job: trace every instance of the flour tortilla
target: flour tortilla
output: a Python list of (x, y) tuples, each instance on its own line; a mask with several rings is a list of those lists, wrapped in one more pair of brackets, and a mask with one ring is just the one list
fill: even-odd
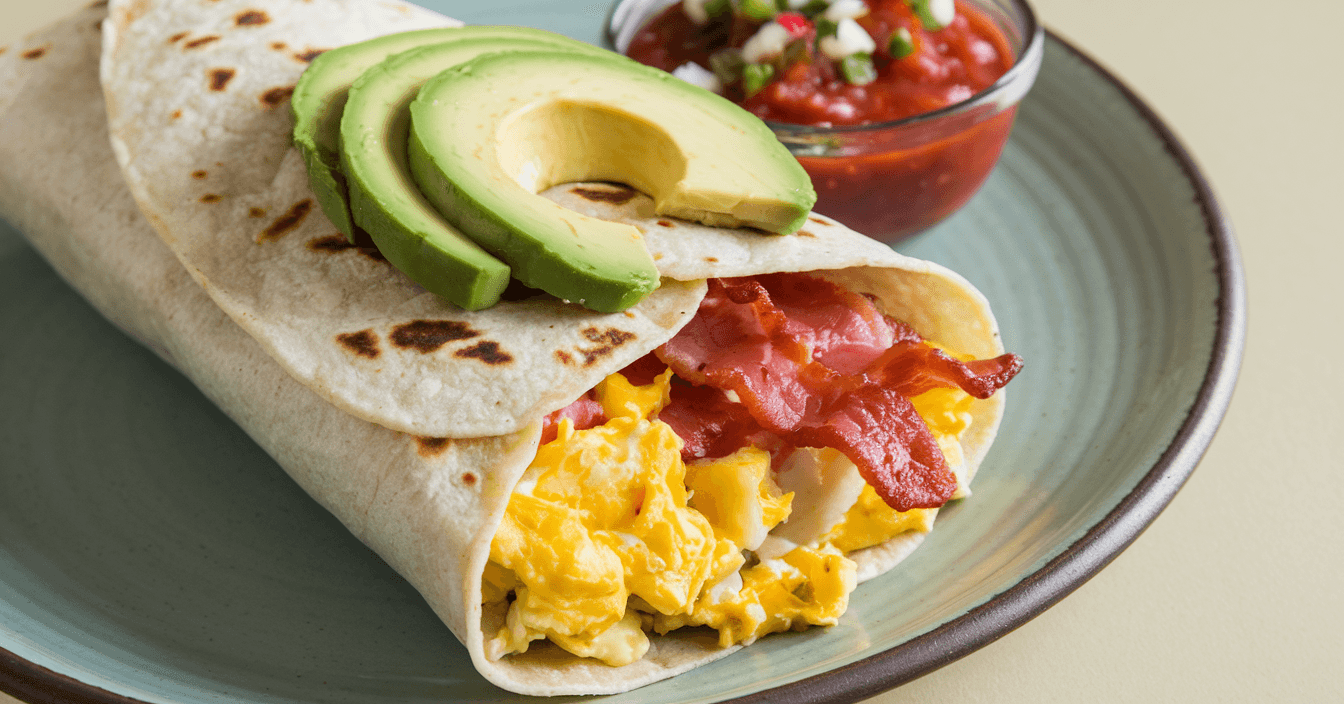
[[(290, 145), (291, 119), (282, 95), (297, 82), (310, 52), (393, 32), (458, 23), (408, 4), (375, 0), (316, 0), (267, 6), (264, 21), (239, 22), (256, 7), (251, 0), (118, 0), (111, 3), (101, 67), (113, 146), (131, 191), (150, 223), (222, 310), (249, 333), (293, 376), (335, 405), (368, 421), (418, 435), (463, 438), (514, 432), (593, 387), (610, 369), (621, 367), (669, 338), (693, 315), (701, 290), (694, 282), (707, 277), (799, 269), (891, 266), (935, 271), (819, 217), (793, 238), (683, 226), (667, 229), (645, 221), (646, 241), (664, 279), (661, 289), (627, 312), (601, 315), (548, 297), (502, 304), (480, 312), (463, 312), (420, 288), (386, 264), (358, 257), (333, 258), (312, 248), (338, 232), (315, 204), (302, 159)], [(992, 347), (961, 281), (940, 271), (915, 285), (938, 289), (920, 297), (965, 308), (981, 327), (946, 341), (977, 354)], [(417, 319), (451, 323), (479, 334), (426, 352), (393, 345), (392, 331)], [(338, 341), (361, 332), (382, 351), (374, 359)], [(508, 363), (484, 364), (481, 345), (510, 357)], [(917, 312), (933, 325), (952, 318), (944, 310)]]
[[(184, 266), (164, 242), (202, 241), (242, 233), (248, 246), (257, 246), (246, 228), (220, 215), (192, 213), (195, 179), (141, 189), (162, 195), (181, 188), (183, 215), (137, 203), (124, 172), (118, 167), (99, 84), (102, 8), (92, 7), (0, 54), (0, 214), (25, 233), (62, 276), (115, 324), (188, 376), (317, 500), (417, 588), (438, 615), (466, 645), (479, 672), (501, 688), (532, 695), (615, 693), (657, 681), (726, 655), (712, 635), (694, 629), (656, 638), (644, 660), (619, 668), (576, 659), (544, 645), (493, 663), (483, 655), (484, 638), (493, 634), (501, 615), (481, 611), (479, 578), (512, 487), (528, 464), (538, 441), (537, 415), (516, 419), (517, 432), (442, 441), (378, 424), (346, 410), (355, 403), (332, 401), (345, 387), (319, 383), (294, 371), (362, 360), (284, 363), (303, 354), (328, 355), (329, 332), (348, 329), (323, 320), (329, 316), (380, 333), (419, 315), (466, 315), (415, 295), (382, 312), (364, 300), (331, 307), (331, 302), (354, 297), (354, 282), (376, 288), (375, 298), (411, 285), (357, 251), (314, 252), (301, 245), (331, 229), (318, 212), (310, 213), (302, 227), (281, 239), (284, 268), (261, 256), (248, 259), (261, 273), (223, 272), (223, 281), (204, 275), (220, 262)], [(858, 267), (825, 275), (878, 298), (887, 311), (909, 321), (928, 336), (983, 358), (1001, 353), (994, 322), (982, 297), (960, 278), (934, 265), (906, 259), (818, 217), (799, 238), (772, 238), (674, 223), (670, 228), (647, 216), (647, 199), (633, 198), (618, 206), (561, 188), (550, 195), (577, 208), (642, 225), (667, 277), (740, 274), (825, 265)], [(522, 358), (530, 345), (542, 348), (539, 358), (555, 358), (549, 342), (527, 326), (571, 328), (596, 324), (584, 312), (554, 305), (501, 314), (515, 326), (515, 337), (499, 336)], [(283, 197), (269, 199), (264, 177), (249, 183), (245, 165), (224, 171), (251, 203), (282, 204), (303, 193), (287, 169), (298, 162), (284, 143), (254, 155)], [(975, 421), (965, 440), (969, 469), (977, 467), (995, 433), (1002, 408), (1002, 392), (974, 406)], [(410, 362), (384, 361), (397, 373), (466, 381), (470, 396), (511, 380), (452, 374), (453, 357), (428, 362), (408, 355)], [(855, 555), (862, 581), (888, 569), (917, 545), (923, 535), (909, 534)], [(204, 133), (233, 134), (240, 123), (256, 127), (276, 118), (263, 107), (232, 121), (222, 111), (217, 131), (202, 123)], [(261, 293), (230, 290), (235, 277), (264, 283), (277, 276), (304, 287), (270, 287)], [(671, 290), (693, 310), (705, 288), (695, 281)], [(622, 366), (621, 357), (610, 355), (593, 364), (598, 377)], [(657, 345), (658, 333), (631, 344), (630, 359)], [(372, 22), (374, 13), (341, 4), (356, 24)], [(316, 0), (317, 18), (344, 17), (332, 4)], [(165, 225), (209, 222), (210, 232), (166, 229)], [(418, 405), (391, 395), (385, 401), (411, 414)], [(257, 305), (240, 316), (219, 299)], [(278, 333), (286, 323), (294, 326), (294, 340)], [(360, 37), (330, 29), (341, 41)], [(267, 14), (278, 23), (280, 10), (268, 6)], [(639, 314), (654, 328), (658, 315)], [(375, 391), (380, 376), (362, 382)], [(284, 304), (284, 291), (300, 303)], [(228, 7), (225, 0), (201, 7)]]

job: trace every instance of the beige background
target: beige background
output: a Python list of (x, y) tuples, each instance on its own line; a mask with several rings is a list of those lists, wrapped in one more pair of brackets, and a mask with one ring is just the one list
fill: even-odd
[[(1302, 0), (1280, 3), (1246, 0), (1034, 0), (1044, 23), (1119, 75), (1166, 119), (1200, 163), (1239, 235), (1250, 289), (1250, 333), (1240, 382), (1230, 412), (1201, 466), (1165, 513), (1129, 550), (1073, 595), (1011, 635), (931, 675), (873, 700), (882, 704), (914, 702), (1074, 703), (1149, 702), (1344, 702), (1344, 580), (1344, 454), (1337, 448), (1344, 433), (1344, 315), (1344, 229), (1339, 216), (1344, 197), (1344, 85), (1339, 67), (1344, 5), (1336, 0)], [(16, 43), (26, 33), (83, 3), (75, 0), (0, 0), (0, 47)], [(0, 704), (16, 701), (0, 693)]]

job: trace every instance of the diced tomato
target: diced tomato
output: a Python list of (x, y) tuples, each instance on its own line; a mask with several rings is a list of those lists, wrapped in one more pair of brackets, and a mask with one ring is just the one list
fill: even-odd
[[(814, 52), (800, 63), (816, 68), (799, 73), (785, 69), (771, 85), (780, 85), (780, 90), (761, 91), (748, 98), (736, 87), (727, 95), (764, 120), (796, 124), (862, 124), (895, 120), (934, 110), (970, 96), (990, 86), (1011, 67), (1014, 57), (1010, 44), (992, 18), (970, 4), (958, 3), (954, 22), (935, 32), (924, 29), (905, 0), (868, 0), (869, 12), (857, 20), (880, 47), (873, 57), (878, 76), (874, 82), (859, 87), (846, 83), (824, 55)], [(706, 25), (695, 25), (676, 3), (657, 16), (635, 36), (625, 53), (638, 61), (669, 71), (691, 60), (709, 69), (709, 56), (722, 48), (740, 47), (755, 30), (743, 31), (743, 20), (730, 13)], [(813, 23), (800, 12), (782, 12), (773, 19), (796, 38), (814, 31)], [(915, 52), (897, 61), (885, 53), (892, 34), (902, 27), (910, 32)]]
[(790, 36), (795, 38), (805, 36), (812, 30), (812, 22), (803, 15), (795, 12), (783, 12), (775, 16), (775, 21), (782, 26), (789, 32)]

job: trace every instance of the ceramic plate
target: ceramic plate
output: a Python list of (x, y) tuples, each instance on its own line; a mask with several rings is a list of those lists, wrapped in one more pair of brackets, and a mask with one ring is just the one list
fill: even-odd
[[(1153, 114), (1098, 66), (1052, 36), (1037, 85), (1025, 103), (1000, 167), (965, 211), (900, 249), (959, 270), (984, 291), (995, 307), (1007, 347), (1026, 358), (1026, 370), (1010, 385), (1007, 418), (969, 498), (945, 510), (926, 544), (895, 571), (859, 587), (839, 627), (773, 636), (695, 673), (610, 699), (614, 702), (699, 702), (770, 697), (792, 702), (856, 700), (920, 676), (1001, 636), (1059, 600), (1119, 554), (1172, 498), (1205, 450), (1230, 398), (1243, 345), (1245, 308), (1241, 269), (1229, 227), (1194, 164)], [(185, 379), (100, 319), (11, 229), (0, 225), (0, 650), (0, 689), (35, 702), (471, 702), (509, 698), (475, 674), (464, 650), (412, 589), (289, 481), (282, 471)], [(597, 42), (608, 0), (585, 3), (524, 1), (448, 11), (470, 22), (502, 22), (545, 27)]]

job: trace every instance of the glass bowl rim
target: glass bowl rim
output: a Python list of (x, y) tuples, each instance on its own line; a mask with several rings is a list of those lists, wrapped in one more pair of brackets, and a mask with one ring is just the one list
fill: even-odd
[[(776, 134), (785, 137), (829, 136), (834, 135), (855, 135), (929, 123), (970, 110), (993, 101), (1001, 94), (1025, 81), (1029, 87), (1034, 80), (1044, 54), (1045, 33), (1032, 6), (1025, 0), (1008, 0), (1013, 9), (1020, 14), (1024, 27), (1022, 35), (1026, 40), (1022, 49), (1015, 58), (1013, 65), (991, 85), (965, 99), (934, 110), (894, 120), (856, 125), (823, 126), (794, 124), (763, 120)], [(603, 39), (607, 46), (619, 52), (614, 24), (622, 7), (641, 0), (615, 0), (604, 22)]]

